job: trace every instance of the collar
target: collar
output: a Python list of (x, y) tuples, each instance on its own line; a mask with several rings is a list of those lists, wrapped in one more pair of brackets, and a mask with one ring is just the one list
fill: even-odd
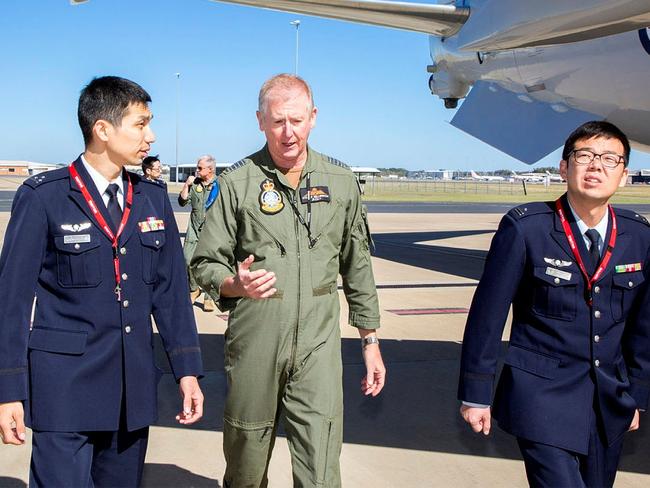
[[(268, 171), (275, 174), (280, 182), (284, 184), (285, 186), (290, 187), (284, 174), (278, 168), (275, 164), (268, 148), (268, 144), (265, 144), (262, 150), (263, 156), (262, 164), (265, 168)], [(316, 154), (308, 144), (307, 147), (307, 159), (302, 169), (300, 182), (307, 173), (313, 172), (316, 168), (317, 161), (316, 160)]]
[(82, 154), (80, 157), (82, 163), (88, 174), (92, 180), (100, 195), (103, 198), (108, 185), (114, 183), (118, 185), (118, 194), (124, 195), (124, 185), (123, 180), (121, 175), (111, 181), (108, 180), (102, 175), (92, 166), (87, 162)]
[[(597, 225), (593, 227), (599, 234), (601, 238), (601, 242), (605, 242), (607, 234), (608, 223), (609, 219), (609, 210), (608, 208), (602, 219)], [(585, 232), (591, 228), (583, 221), (581, 219), (574, 210), (567, 198), (567, 203), (574, 217), (577, 226), (580, 232), (583, 237), (585, 236)]]

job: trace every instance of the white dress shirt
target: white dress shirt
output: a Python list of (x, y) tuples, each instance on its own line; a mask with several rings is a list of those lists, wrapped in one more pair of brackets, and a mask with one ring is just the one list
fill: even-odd
[(114, 183), (118, 185), (117, 199), (121, 209), (124, 209), (124, 195), (123, 182), (121, 173), (115, 180), (109, 181), (87, 162), (82, 154), (81, 160), (85, 168), (102, 198), (105, 206), (108, 206), (109, 196), (106, 192), (108, 185)]
[[(604, 244), (606, 238), (609, 216), (609, 208), (599, 223), (593, 227), (598, 233), (600, 237), (598, 243), (599, 252), (602, 257), (602, 255)], [(591, 228), (585, 224), (576, 213), (569, 203), (570, 209), (576, 221), (576, 223), (588, 250), (590, 250), (591, 242), (585, 234), (585, 232)]]

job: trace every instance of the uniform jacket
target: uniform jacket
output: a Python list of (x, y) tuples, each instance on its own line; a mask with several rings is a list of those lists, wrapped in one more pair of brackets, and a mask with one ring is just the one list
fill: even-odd
[[(66, 167), (29, 178), (16, 192), (0, 261), (0, 402), (24, 401), (28, 425), (41, 431), (88, 431), (118, 430), (122, 401), (125, 405), (127, 428), (133, 431), (156, 421), (156, 389), (162, 372), (154, 366), (152, 316), (161, 335), (175, 378), (202, 374), (202, 367), (196, 327), (191, 306), (179, 236), (173, 213), (164, 187), (131, 174), (133, 201), (130, 217), (119, 242), (122, 301), (117, 302), (111, 241), (101, 230)], [(80, 160), (74, 164), (108, 223), (110, 218), (101, 198)], [(36, 300), (33, 326), (30, 332), (30, 317), (34, 296)], [(152, 226), (144, 222), (160, 221)]]
[(191, 212), (183, 247), (186, 263), (189, 265), (198, 241), (200, 233), (205, 221), (206, 215), (206, 210), (205, 206), (209, 195), (213, 185), (217, 183), (216, 176), (211, 183), (205, 184), (197, 178), (194, 184), (190, 187), (187, 200), (183, 199), (179, 193), (178, 201), (181, 208), (191, 203)]
[[(631, 211), (616, 209), (618, 236), (611, 260), (592, 290), (593, 305), (589, 306), (585, 295), (586, 285), (552, 202), (538, 202), (517, 207), (504, 216), (490, 248), (482, 278), (476, 291), (468, 318), (463, 344), (459, 398), (472, 403), (490, 404), (502, 333), (511, 302), (513, 313), (510, 341), (494, 400), (493, 415), (504, 430), (522, 438), (586, 454), (589, 436), (590, 415), (594, 404), (604, 426), (610, 444), (619, 438), (628, 428), (636, 408), (646, 409), (650, 390), (650, 292), (648, 276), (650, 269), (650, 228), (646, 219)], [(564, 196), (564, 208), (585, 263), (589, 263), (588, 252)], [(610, 216), (606, 245), (611, 234), (612, 220)]]

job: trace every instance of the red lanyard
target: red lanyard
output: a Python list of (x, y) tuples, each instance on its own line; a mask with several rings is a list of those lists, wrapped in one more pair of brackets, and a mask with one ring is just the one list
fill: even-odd
[(592, 302), (591, 293), (592, 286), (600, 277), (607, 266), (615, 246), (617, 235), (617, 223), (615, 214), (611, 205), (607, 205), (610, 213), (612, 221), (612, 229), (608, 245), (605, 253), (600, 263), (591, 278), (589, 276), (586, 271), (583, 260), (577, 246), (574, 235), (564, 213), (560, 199), (555, 202), (558, 214), (571, 249), (578, 265), (584, 277), (587, 284), (588, 299), (587, 300), (590, 306)]
[(115, 291), (118, 301), (121, 301), (121, 289), (120, 284), (121, 280), (118, 247), (118, 240), (128, 220), (132, 203), (133, 194), (132, 184), (127, 172), (127, 178), (128, 186), (125, 204), (121, 222), (118, 228), (117, 234), (114, 234), (111, 228), (107, 223), (102, 215), (83, 181), (79, 175), (73, 163), (70, 164), (69, 169), (70, 174), (82, 193), (93, 215), (97, 220), (101, 228), (112, 242), (114, 270), (115, 272), (115, 280), (116, 284)]

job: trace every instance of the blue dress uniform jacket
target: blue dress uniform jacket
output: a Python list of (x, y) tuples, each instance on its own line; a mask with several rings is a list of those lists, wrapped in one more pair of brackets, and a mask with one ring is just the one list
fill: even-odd
[[(645, 218), (627, 210), (615, 209), (619, 235), (609, 263), (592, 290), (593, 305), (589, 305), (585, 297), (586, 283), (579, 269), (552, 202), (521, 205), (505, 215), (492, 242), (482, 278), (474, 296), (464, 335), (458, 399), (479, 404), (490, 404), (503, 330), (511, 302), (513, 307), (513, 318), (509, 345), (495, 395), (493, 413), (501, 428), (518, 437), (584, 454), (588, 451), (590, 416), (594, 405), (604, 427), (608, 443), (612, 444), (628, 429), (636, 408), (646, 409), (650, 390), (650, 292), (648, 275), (650, 271), (650, 228)], [(584, 262), (588, 264), (588, 253), (564, 196), (564, 206)], [(610, 217), (606, 246), (611, 234), (612, 221)], [(637, 264), (625, 272), (621, 266)]]
[[(175, 377), (203, 374), (197, 331), (191, 305), (179, 235), (167, 194), (163, 186), (129, 174), (133, 185), (133, 201), (130, 217), (119, 240), (119, 249), (122, 301), (117, 302), (111, 240), (103, 233), (66, 167), (29, 178), (17, 191), (0, 261), (0, 402), (24, 401), (27, 424), (35, 430), (65, 432), (118, 430), (123, 406), (128, 430), (135, 430), (151, 424), (157, 419), (156, 393), (161, 371), (154, 365), (151, 314), (155, 320)], [(75, 166), (107, 222), (111, 221), (103, 202), (81, 161), (77, 160)], [(37, 299), (31, 332), (30, 317), (34, 295)], [(148, 220), (162, 221), (164, 226), (142, 224)]]

